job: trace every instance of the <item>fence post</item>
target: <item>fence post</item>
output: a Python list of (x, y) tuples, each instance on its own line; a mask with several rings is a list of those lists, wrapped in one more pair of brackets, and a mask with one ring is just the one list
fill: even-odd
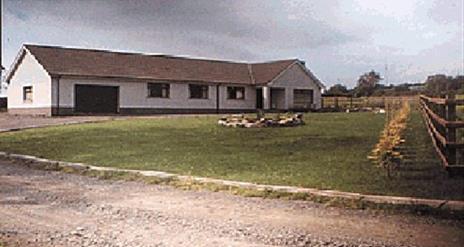
[[(455, 95), (452, 91), (447, 94), (446, 100), (447, 98), (446, 111), (446, 120), (449, 121), (456, 121), (456, 108)], [(447, 155), (448, 165), (455, 165), (457, 160), (456, 159), (456, 148), (448, 145), (447, 150)], [(456, 141), (456, 128), (452, 127), (448, 127), (446, 130), (446, 138), (447, 142), (455, 143)], [(447, 101), (450, 100), (449, 102)]]
[(339, 107), (338, 97), (335, 97), (335, 102), (334, 102), (335, 104), (335, 108), (338, 109)]
[(353, 97), (354, 96), (350, 95), (350, 109), (353, 109)]

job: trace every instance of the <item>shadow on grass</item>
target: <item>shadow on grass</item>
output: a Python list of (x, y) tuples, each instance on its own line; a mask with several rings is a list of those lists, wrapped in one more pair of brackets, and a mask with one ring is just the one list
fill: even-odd
[(450, 178), (448, 174), (443, 167), (438, 156), (435, 152), (430, 136), (428, 134), (419, 111), (415, 108), (411, 113), (408, 123), (408, 127), (405, 133), (405, 143), (402, 144), (399, 149), (405, 155), (405, 159), (397, 170), (396, 175), (391, 182), (392, 186), (398, 186), (406, 191), (412, 192), (416, 196), (421, 197), (447, 199), (452, 200), (464, 200), (464, 178), (460, 177)]

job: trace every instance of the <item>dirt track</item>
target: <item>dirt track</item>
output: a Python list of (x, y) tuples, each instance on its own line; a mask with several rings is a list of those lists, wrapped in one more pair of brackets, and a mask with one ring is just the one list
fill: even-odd
[(406, 215), (385, 215), (369, 211), (351, 210), (328, 208), (316, 203), (300, 201), (291, 201), (240, 197), (221, 192), (195, 191), (183, 191), (169, 186), (149, 185), (135, 182), (111, 181), (98, 180), (93, 178), (56, 172), (34, 170), (22, 164), (13, 164), (8, 161), (0, 160), (0, 239), (10, 246), (464, 246), (464, 222)]

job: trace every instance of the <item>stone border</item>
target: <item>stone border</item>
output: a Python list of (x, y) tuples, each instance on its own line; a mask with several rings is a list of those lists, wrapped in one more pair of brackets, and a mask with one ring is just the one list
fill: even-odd
[(435, 199), (428, 199), (409, 197), (388, 196), (376, 195), (368, 195), (351, 192), (345, 192), (333, 190), (323, 190), (311, 188), (305, 188), (290, 186), (267, 185), (218, 179), (181, 175), (159, 171), (139, 170), (123, 169), (108, 167), (102, 167), (84, 164), (51, 160), (29, 155), (12, 154), (4, 152), (0, 152), (0, 157), (41, 164), (56, 165), (62, 168), (70, 168), (78, 170), (122, 172), (161, 179), (175, 179), (184, 182), (196, 182), (202, 184), (211, 184), (258, 191), (267, 191), (292, 194), (306, 194), (310, 196), (334, 199), (341, 199), (383, 205), (410, 206), (419, 208), (424, 207), (441, 210), (458, 211), (464, 212), (464, 201), (441, 200)]

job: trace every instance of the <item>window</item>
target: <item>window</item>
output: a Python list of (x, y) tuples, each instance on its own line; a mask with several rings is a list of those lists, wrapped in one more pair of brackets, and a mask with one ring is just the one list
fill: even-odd
[(23, 102), (30, 103), (32, 103), (33, 97), (33, 95), (32, 86), (27, 86), (23, 87)]
[(148, 83), (148, 97), (159, 98), (169, 98), (170, 88), (170, 84), (164, 83)]
[(313, 103), (313, 90), (299, 89), (295, 89), (294, 92), (294, 108), (308, 109), (311, 108), (311, 107)]
[(205, 85), (189, 84), (190, 98), (195, 99), (208, 99), (208, 87), (209, 86)]
[(245, 88), (243, 87), (227, 87), (227, 93), (228, 99), (244, 99), (245, 97)]

